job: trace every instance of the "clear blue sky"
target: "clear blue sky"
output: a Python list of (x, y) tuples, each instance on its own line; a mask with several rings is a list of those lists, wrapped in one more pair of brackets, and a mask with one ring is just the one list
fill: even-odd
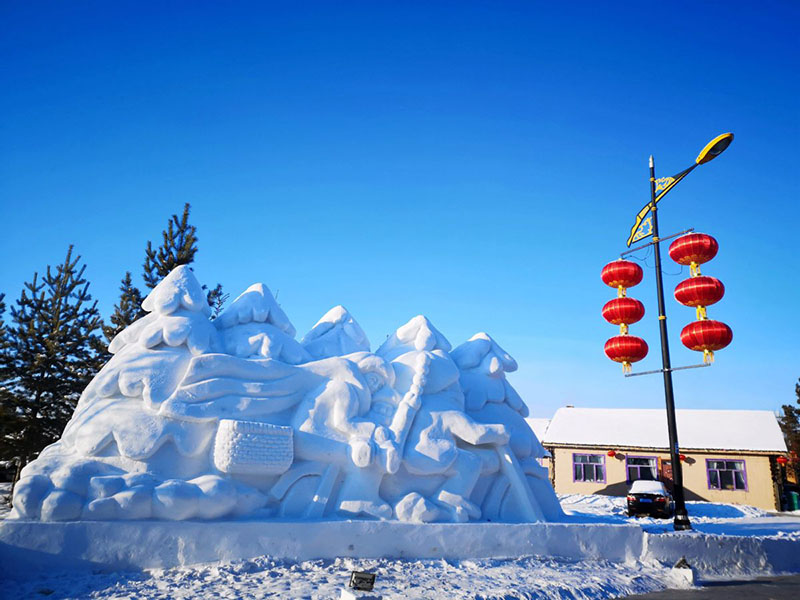
[[(662, 234), (693, 227), (717, 236), (721, 253), (703, 271), (724, 281), (727, 296), (708, 313), (733, 327), (734, 341), (711, 368), (675, 374), (678, 407), (775, 409), (794, 398), (794, 383), (800, 375), (796, 198), (800, 87), (797, 30), (800, 6), (793, 2), (460, 2), (165, 2), (4, 2), (0, 8), (0, 289), (13, 299), (33, 272), (60, 261), (72, 242), (88, 265), (87, 273), (104, 316), (109, 316), (126, 269), (140, 277), (145, 242), (157, 239), (169, 216), (190, 201), (201, 247), (194, 270), (205, 284), (222, 283), (234, 296), (256, 280), (270, 285), (302, 336), (333, 304), (345, 304), (377, 345), (408, 318), (424, 312), (455, 345), (485, 329), (519, 360), (521, 370), (511, 378), (537, 416), (549, 416), (558, 406), (663, 406), (663, 384), (658, 376), (625, 379), (601, 349), (616, 328), (602, 321), (599, 309), (614, 293), (599, 280), (600, 268), (622, 250), (634, 215), (648, 198), (647, 155), (655, 154), (658, 176), (671, 175), (691, 164), (699, 149), (716, 134), (733, 130), (737, 140), (722, 157), (690, 175), (661, 203)], [(674, 365), (697, 363), (700, 356), (681, 347), (677, 334), (695, 313), (672, 300), (671, 289), (688, 273), (667, 262), (668, 311)], [(631, 329), (652, 347), (640, 369), (659, 367), (654, 278), (650, 269), (643, 284), (630, 292), (647, 304), (646, 322)]]

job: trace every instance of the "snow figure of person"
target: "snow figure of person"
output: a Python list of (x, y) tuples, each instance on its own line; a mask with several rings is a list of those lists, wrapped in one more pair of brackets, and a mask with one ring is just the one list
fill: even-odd
[[(485, 449), (475, 449), (483, 460), (482, 476), (476, 491), (486, 520), (528, 520), (527, 513), (536, 515), (537, 519), (552, 519), (562, 515), (560, 506), (547, 478), (547, 470), (534, 460), (548, 455), (525, 420), (529, 413), (528, 408), (506, 378), (506, 373), (518, 370), (516, 361), (487, 334), (481, 331), (449, 353), (460, 370), (460, 385), (465, 395), (467, 413), (477, 421), (484, 423), (501, 423), (509, 433), (508, 456)], [(508, 459), (520, 466), (508, 468)]]
[(411, 476), (426, 478), (436, 477), (444, 480), (433, 493), (433, 504), (417, 491), (411, 492), (400, 499), (396, 506), (397, 518), (408, 520), (445, 520), (459, 522), (479, 519), (480, 508), (469, 500), (481, 470), (481, 458), (464, 445), (505, 445), (508, 441), (508, 434), (502, 425), (480, 424), (464, 413), (464, 397), (459, 386), (459, 370), (448, 354), (452, 346), (425, 316), (417, 316), (396, 331), (377, 351), (378, 355), (391, 362), (396, 376), (395, 388), (403, 397), (391, 425), (397, 443), (403, 450), (403, 469)]
[[(328, 376), (323, 387), (308, 394), (298, 408), (291, 423), (298, 433), (298, 455), (315, 459), (315, 451), (323, 445), (305, 434), (343, 443), (348, 446), (350, 460), (337, 463), (335, 477), (342, 477), (342, 483), (337, 502), (337, 510), (343, 513), (389, 519), (393, 510), (379, 495), (378, 488), (384, 474), (397, 472), (401, 458), (388, 430), (371, 418), (374, 398), (376, 405), (394, 404), (396, 395), (392, 389), (394, 371), (384, 360), (369, 352), (369, 341), (351, 315), (342, 306), (337, 306), (326, 314), (303, 339), (303, 345), (317, 360), (302, 367)], [(339, 352), (350, 352), (344, 356), (334, 356)], [(331, 472), (327, 477), (333, 480), (335, 475)], [(325, 488), (322, 495), (330, 492)]]

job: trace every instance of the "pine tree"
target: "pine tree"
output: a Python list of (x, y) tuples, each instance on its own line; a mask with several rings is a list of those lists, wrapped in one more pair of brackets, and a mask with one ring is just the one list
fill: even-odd
[(197, 244), (196, 227), (188, 223), (190, 211), (190, 204), (186, 202), (181, 218), (175, 214), (169, 219), (167, 229), (162, 232), (162, 244), (157, 250), (153, 249), (151, 241), (147, 241), (143, 278), (148, 288), (153, 289), (168, 274), (177, 266), (192, 263), (197, 250)]
[[(788, 467), (794, 470), (796, 479), (800, 481), (800, 407), (786, 404), (782, 406), (783, 414), (778, 419), (782, 431), (785, 439), (790, 458), (790, 462)], [(800, 378), (795, 386), (796, 402), (800, 405)]]
[(224, 293), (221, 284), (217, 284), (215, 288), (209, 291), (207, 295), (207, 300), (212, 309), (212, 319), (215, 319), (222, 312), (222, 308), (227, 300), (229, 299), (230, 294)]
[[(5, 294), (0, 293), (0, 446), (3, 446), (7, 443), (6, 438), (6, 432), (10, 427), (12, 413), (10, 409), (11, 406), (9, 392), (4, 384), (7, 381), (9, 372), (9, 351), (8, 332), (3, 318), (6, 308), (4, 300)], [(7, 463), (0, 465), (0, 473), (4, 472), (7, 468)], [(10, 495), (7, 499), (0, 498), (0, 502), (10, 503)], [(8, 463), (5, 459), (3, 462)]]
[(115, 311), (110, 318), (111, 325), (103, 325), (103, 332), (108, 343), (121, 331), (138, 319), (147, 314), (142, 308), (143, 296), (137, 287), (133, 285), (130, 272), (126, 272), (125, 276), (122, 280), (119, 288), (121, 293), (119, 303), (114, 307)]
[[(197, 252), (197, 240), (196, 227), (189, 224), (190, 204), (186, 202), (182, 215), (173, 214), (168, 223), (167, 229), (162, 231), (162, 244), (158, 249), (154, 249), (151, 241), (147, 241), (143, 278), (148, 288), (152, 289), (177, 266), (191, 264)], [(207, 300), (213, 311), (213, 318), (218, 315), (229, 295), (224, 293), (220, 283), (216, 287), (207, 292)], [(208, 287), (203, 285), (204, 291)]]
[(71, 245), (64, 261), (54, 271), (49, 265), (43, 278), (36, 272), (31, 282), (27, 282), (15, 306), (10, 307), (11, 318), (6, 336), (7, 347), (4, 353), (2, 380), (0, 384), (0, 412), (3, 416), (2, 441), (0, 445), (0, 460), (13, 460), (17, 465), (17, 473), (46, 446), (59, 438), (74, 409), (83, 390), (102, 366), (104, 347), (99, 335), (102, 324), (99, 312), (88, 291), (89, 283), (84, 276), (86, 265), (79, 266), (80, 256), (74, 256)]

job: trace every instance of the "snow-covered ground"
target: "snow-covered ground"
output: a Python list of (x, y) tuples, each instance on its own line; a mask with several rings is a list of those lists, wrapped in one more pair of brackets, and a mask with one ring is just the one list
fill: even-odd
[[(53, 572), (4, 583), (0, 595), (10, 598), (40, 597), (55, 598), (283, 598), (335, 599), (346, 582), (351, 570), (366, 570), (377, 574), (376, 591), (386, 599), (400, 598), (433, 600), (554, 598), (559, 599), (612, 598), (681, 586), (680, 582), (667, 566), (658, 563), (593, 561), (574, 562), (537, 557), (524, 557), (514, 560), (433, 560), (343, 559), (296, 562), (259, 558), (168, 569), (152, 569), (141, 572)], [(752, 507), (692, 502), (688, 507), (695, 530), (706, 533), (777, 538), (796, 540), (800, 552), (800, 519), (771, 517), (764, 511)], [(578, 522), (623, 523), (634, 521), (624, 516), (624, 498), (568, 495), (560, 498), (570, 520)], [(671, 521), (641, 518), (634, 522), (653, 533), (671, 530)]]
[[(706, 502), (687, 502), (687, 509), (694, 530), (702, 533), (737, 536), (760, 536), (791, 539), (800, 541), (800, 517), (788, 516), (777, 516), (761, 509), (745, 505), (721, 504)], [(571, 519), (587, 522), (591, 521), (616, 523), (635, 522), (648, 532), (655, 533), (672, 531), (672, 520), (643, 517), (632, 519), (626, 516), (626, 501), (624, 497), (616, 497), (597, 495), (563, 494), (559, 496), (562, 507)]]

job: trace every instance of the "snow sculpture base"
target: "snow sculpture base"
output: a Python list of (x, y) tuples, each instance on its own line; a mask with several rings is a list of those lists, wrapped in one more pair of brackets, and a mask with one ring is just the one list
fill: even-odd
[(745, 575), (800, 571), (796, 539), (714, 535), (699, 533), (649, 533), (634, 524), (566, 523), (520, 523), (416, 524), (393, 521), (218, 521), (212, 522), (114, 521), (53, 522), (0, 520), (0, 577), (23, 577), (26, 572), (47, 568), (135, 570), (254, 558), (265, 555), (288, 560), (332, 559), (336, 557), (461, 560), (487, 558), (518, 558), (522, 556), (546, 556), (569, 560), (602, 560), (620, 563), (655, 560), (669, 567), (684, 556), (702, 577), (718, 574)]

